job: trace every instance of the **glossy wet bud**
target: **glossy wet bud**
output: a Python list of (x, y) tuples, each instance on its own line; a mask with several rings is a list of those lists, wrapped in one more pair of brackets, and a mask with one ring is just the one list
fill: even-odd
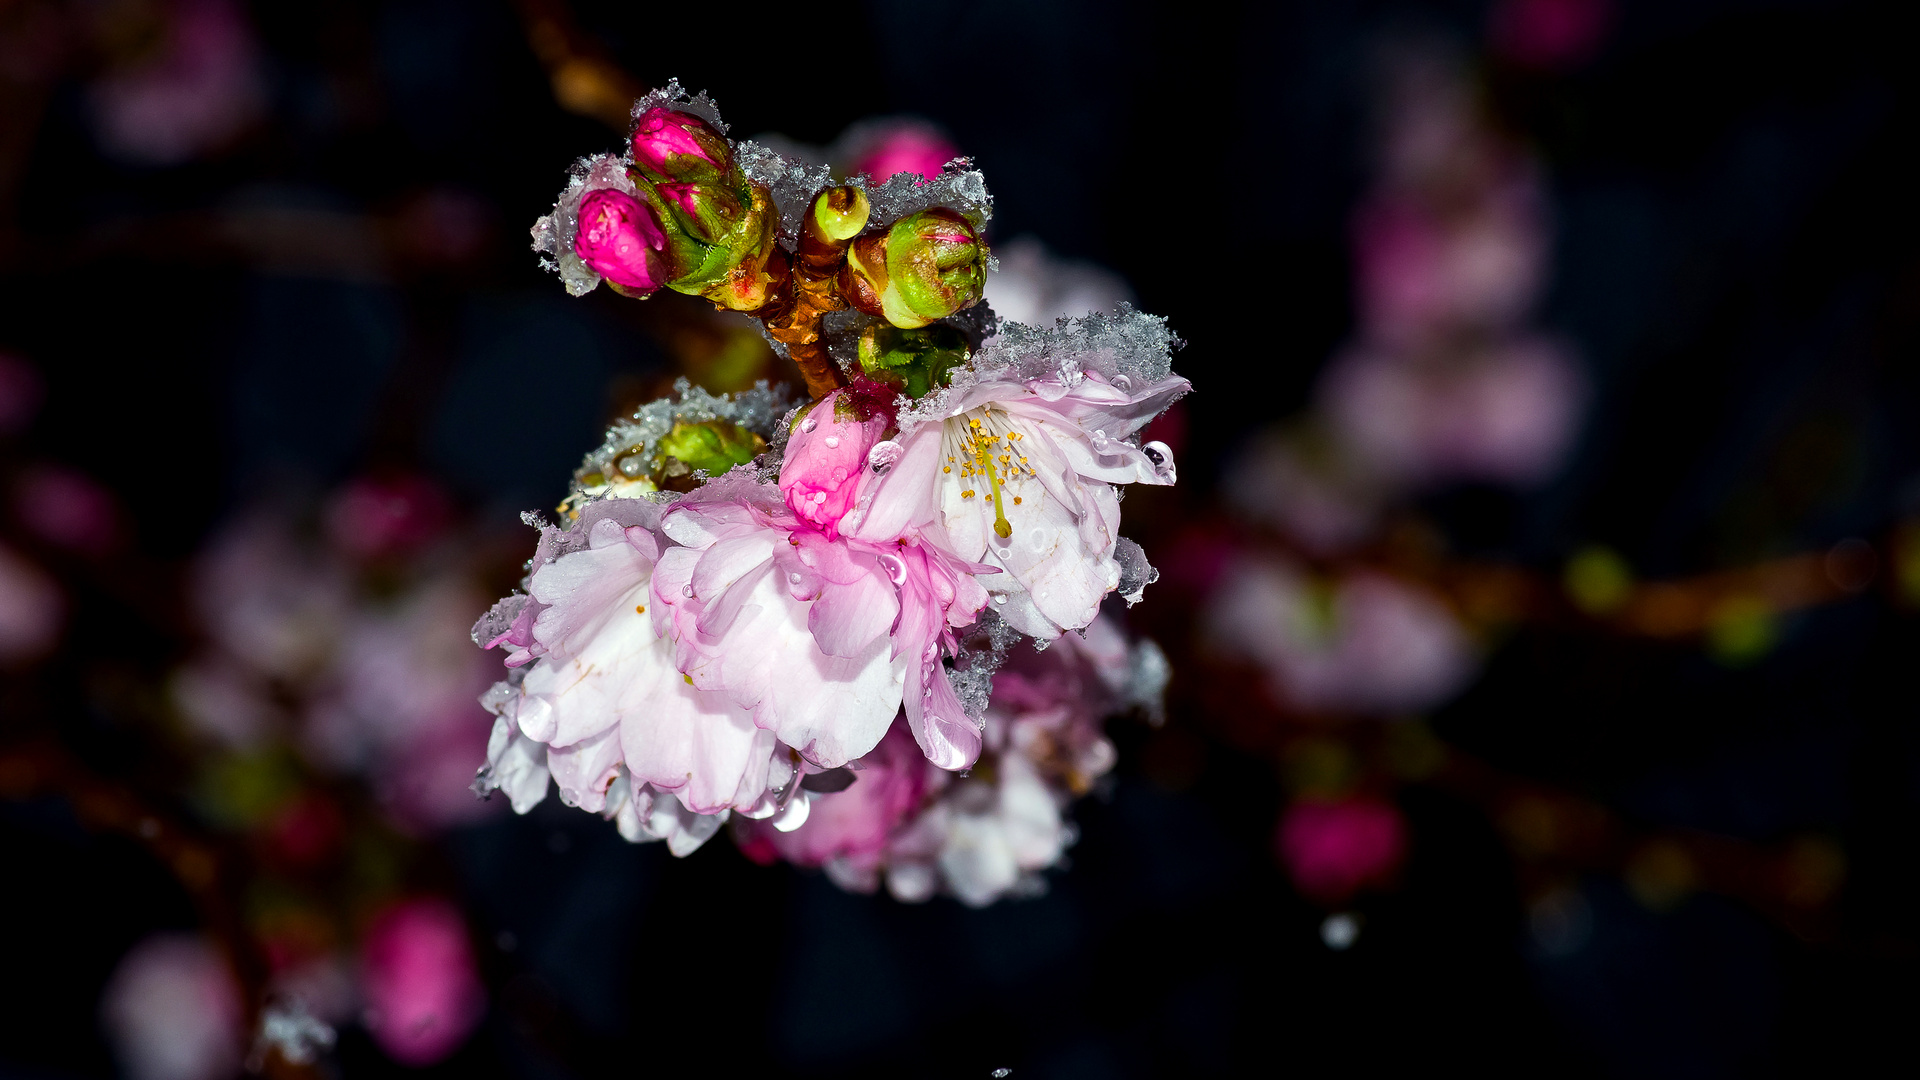
[(765, 448), (765, 442), (756, 434), (737, 424), (724, 420), (714, 420), (696, 423), (677, 420), (668, 434), (659, 439), (657, 477), (667, 487), (673, 479), (690, 476), (695, 471), (704, 471), (710, 476), (721, 475), (737, 465), (748, 463)]
[(810, 406), (791, 430), (779, 479), (784, 498), (795, 514), (833, 536), (840, 518), (850, 510), (872, 448), (893, 424), (892, 394), (867, 382), (834, 390)]
[(852, 240), (866, 227), (871, 211), (871, 204), (864, 190), (850, 186), (827, 188), (816, 197), (810, 209), (807, 224), (808, 231), (815, 239), (831, 244), (840, 244)]
[(644, 295), (660, 287), (670, 276), (666, 237), (655, 211), (641, 200), (619, 189), (605, 188), (590, 192), (581, 202), (573, 251), (584, 263), (622, 292)]
[(919, 328), (970, 306), (979, 301), (984, 287), (986, 250), (972, 224), (956, 211), (936, 207), (899, 220), (882, 236), (862, 238), (850, 246), (843, 292), (851, 304), (900, 328)]
[(731, 149), (725, 137), (704, 120), (690, 113), (657, 107), (641, 114), (632, 137), (632, 155), (635, 166), (656, 182), (707, 183), (718, 181), (730, 170), (732, 163)]
[(864, 373), (872, 380), (915, 399), (948, 384), (952, 369), (965, 364), (971, 355), (965, 336), (950, 326), (934, 326), (921, 329), (902, 329), (884, 324), (873, 324), (863, 331), (858, 343), (858, 359)]

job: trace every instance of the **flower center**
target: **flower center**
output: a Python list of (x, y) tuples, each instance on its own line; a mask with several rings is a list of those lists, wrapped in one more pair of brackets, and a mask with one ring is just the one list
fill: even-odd
[(994, 531), (1001, 539), (1009, 538), (1013, 530), (1005, 515), (1005, 499), (1010, 497), (1016, 506), (1023, 502), (1022, 496), (1013, 493), (1026, 478), (1036, 475), (1021, 447), (1025, 435), (1014, 428), (1004, 411), (985, 406), (950, 419), (943, 426), (944, 475), (953, 476), (961, 485), (961, 499), (966, 500), (976, 497), (977, 487), (983, 481), (994, 508)]

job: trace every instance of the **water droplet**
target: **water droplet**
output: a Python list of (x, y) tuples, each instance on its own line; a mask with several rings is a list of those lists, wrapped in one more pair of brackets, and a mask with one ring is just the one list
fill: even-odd
[(636, 477), (645, 471), (645, 464), (640, 455), (629, 455), (620, 459), (617, 464), (618, 471), (628, 477)]
[(1165, 442), (1153, 441), (1145, 444), (1142, 448), (1142, 452), (1152, 464), (1157, 475), (1163, 477), (1170, 483), (1174, 482), (1176, 473), (1172, 450)]
[(817, 428), (817, 422), (812, 416), (804, 418), (800, 426), (801, 433), (811, 433)]
[(796, 571), (794, 572), (789, 572), (788, 577), (789, 581), (794, 584), (799, 584), (803, 579), (803, 575)]
[(1111, 381), (1112, 385), (1123, 392), (1129, 392), (1131, 389), (1131, 380), (1126, 374), (1116, 374)]
[(904, 584), (907, 576), (905, 562), (899, 556), (888, 553), (884, 553), (878, 556), (878, 560), (888, 574), (890, 580), (896, 585)]
[(1029, 540), (1032, 547), (1036, 549), (1046, 549), (1048, 540), (1047, 534), (1043, 529), (1036, 528), (1030, 531)]
[(995, 594), (993, 597), (995, 603), (1005, 605), (1008, 601), (1006, 594)]
[(903, 454), (903, 448), (899, 442), (888, 440), (876, 443), (870, 451), (868, 457), (868, 464), (876, 473), (883, 472), (892, 467)]
[(830, 449), (837, 448), (840, 444), (840, 437), (829, 435), (823, 440), (826, 447)]
[(685, 597), (690, 598), (694, 596), (694, 590), (691, 584), (686, 584), (681, 587), (681, 594)]

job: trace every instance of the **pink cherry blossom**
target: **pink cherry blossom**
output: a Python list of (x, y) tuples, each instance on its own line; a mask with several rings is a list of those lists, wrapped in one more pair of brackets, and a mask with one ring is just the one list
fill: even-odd
[(887, 472), (867, 474), (857, 509), (841, 522), (843, 531), (867, 541), (884, 542), (917, 530), (964, 561), (998, 567), (1005, 573), (982, 582), (993, 594), (1000, 616), (1021, 632), (1047, 641), (1092, 622), (1102, 598), (1119, 584), (1121, 569), (1115, 558), (1120, 513), (1114, 483), (1172, 484), (1175, 475), (1170, 450), (1139, 446), (1129, 439), (1190, 386), (1176, 375), (1132, 388), (1093, 373), (1035, 379), (991, 378), (953, 392), (940, 419), (924, 422), (902, 437), (902, 454)]
[(1406, 828), (1400, 812), (1389, 803), (1365, 797), (1331, 801), (1305, 800), (1292, 804), (1283, 815), (1276, 834), (1276, 849), (1300, 893), (1322, 904), (1339, 904), (1367, 885), (1381, 884), (1399, 867), (1406, 850)]
[(982, 757), (969, 776), (929, 769), (896, 725), (874, 751), (851, 765), (851, 786), (829, 793), (809, 793), (813, 808), (807, 821), (782, 837), (756, 824), (742, 828), (743, 851), (821, 868), (842, 888), (870, 893), (884, 884), (896, 898), (916, 903), (943, 891), (974, 907), (1045, 888), (1039, 873), (1056, 864), (1075, 836), (1064, 808), (1111, 768), (1117, 755), (1101, 729), (1104, 718), (1129, 706), (1155, 707), (1164, 682), (1164, 663), (1151, 643), (1130, 644), (1116, 625), (1102, 618), (1089, 627), (1085, 637), (1066, 635), (1044, 652), (1019, 647), (996, 677), (984, 720)]
[(765, 844), (774, 855), (800, 866), (827, 866), (835, 881), (863, 883), (870, 892), (890, 841), (909, 816), (919, 811), (929, 788), (945, 776), (927, 761), (904, 726), (894, 725), (876, 748), (858, 760), (851, 785), (840, 791), (811, 795), (812, 808), (804, 824), (785, 833), (758, 821), (742, 826), (743, 845)]
[(698, 689), (720, 691), (819, 768), (835, 768), (873, 749), (903, 704), (913, 734), (928, 757), (943, 768), (963, 768), (978, 754), (978, 732), (954, 693), (940, 656), (958, 653), (952, 630), (972, 624), (988, 595), (973, 576), (990, 569), (962, 562), (915, 535), (875, 543), (827, 535), (796, 520), (771, 486), (713, 482), (675, 505), (662, 519), (663, 531), (681, 546), (664, 553), (654, 579), (653, 596), (672, 616), (679, 668)]
[(1248, 559), (1228, 572), (1219, 583), (1206, 613), (1207, 637), (1223, 652), (1251, 659), (1266, 669), (1276, 696), (1302, 710), (1391, 714), (1434, 707), (1464, 687), (1478, 664), (1464, 630), (1443, 602), (1413, 585), (1379, 573), (1362, 571), (1328, 581), (1316, 581), (1297, 567), (1275, 559)]
[(574, 252), (586, 266), (614, 284), (639, 292), (650, 292), (665, 283), (668, 275), (665, 253), (665, 235), (648, 204), (620, 189), (608, 187), (588, 192), (579, 205), (579, 227), (574, 239)]
[(107, 984), (101, 1004), (101, 1019), (106, 1036), (127, 1075), (135, 1080), (223, 1080), (240, 1075), (245, 1034), (242, 992), (222, 954), (203, 938), (193, 935), (163, 934), (142, 940), (121, 960)]
[(497, 726), (489, 755), (497, 785), (507, 787), (516, 810), (523, 812), (545, 794), (545, 774), (550, 772), (566, 802), (594, 812), (607, 812), (610, 789), (622, 777), (672, 795), (695, 814), (718, 814), (731, 809), (772, 812), (767, 793), (775, 739), (723, 693), (694, 685), (675, 666), (670, 614), (652, 598), (663, 547), (653, 529), (659, 510), (643, 500), (613, 500), (592, 506), (569, 531), (549, 530), (541, 545), (544, 559), (530, 578), (531, 598), (513, 616), (518, 625), (531, 613), (527, 665), (487, 694), (485, 702), (510, 728), (504, 736)]
[(872, 448), (894, 422), (891, 395), (868, 383), (832, 391), (812, 405), (790, 433), (778, 482), (789, 509), (802, 520), (822, 530), (830, 539), (838, 534), (838, 523), (851, 507)]
[(442, 899), (419, 899), (400, 902), (376, 916), (362, 940), (361, 963), (367, 1027), (386, 1053), (403, 1064), (416, 1067), (437, 1063), (457, 1049), (471, 1033), (485, 1011), (485, 992), (478, 975), (466, 928), (458, 909)]

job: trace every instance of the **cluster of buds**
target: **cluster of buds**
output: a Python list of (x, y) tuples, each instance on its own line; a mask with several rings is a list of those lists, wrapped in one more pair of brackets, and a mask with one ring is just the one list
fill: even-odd
[(768, 186), (749, 177), (733, 144), (712, 123), (688, 111), (657, 103), (638, 112), (623, 180), (591, 188), (579, 202), (571, 253), (622, 295), (643, 298), (662, 288), (707, 299), (720, 308), (758, 317), (796, 362), (816, 399), (846, 382), (822, 342), (822, 316), (851, 307), (901, 329), (924, 328), (980, 302), (985, 284), (987, 251), (976, 224), (958, 210), (937, 206), (878, 223), (862, 181), (817, 190), (797, 231), (783, 238), (779, 211)]
[(626, 296), (644, 297), (662, 287), (705, 298), (722, 308), (749, 312), (764, 308), (784, 277), (785, 261), (775, 241), (778, 215), (767, 187), (746, 180), (726, 139), (704, 120), (689, 113), (656, 107), (639, 116), (631, 141), (631, 164), (626, 173), (638, 194), (606, 187), (589, 192), (581, 204), (573, 251), (580, 259)]

